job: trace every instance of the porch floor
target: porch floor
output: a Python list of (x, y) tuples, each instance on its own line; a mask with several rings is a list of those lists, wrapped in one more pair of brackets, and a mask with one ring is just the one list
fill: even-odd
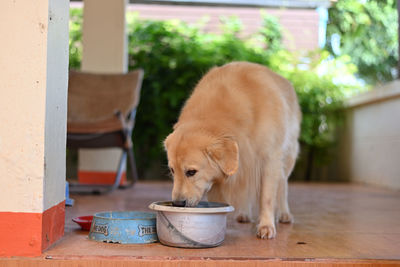
[(229, 221), (225, 242), (219, 247), (207, 249), (182, 249), (163, 246), (159, 243), (143, 245), (106, 244), (88, 240), (87, 236), (88, 232), (81, 231), (77, 225), (71, 221), (73, 217), (92, 214), (96, 212), (112, 210), (135, 210), (146, 211), (149, 204), (154, 201), (170, 199), (172, 184), (164, 182), (139, 183), (130, 189), (118, 190), (108, 195), (100, 196), (93, 195), (85, 196), (72, 195), (75, 200), (74, 206), (66, 208), (65, 237), (44, 253), (43, 258), (58, 260), (81, 259), (155, 260), (160, 261), (202, 261), (206, 262), (222, 260), (226, 263), (238, 261), (253, 262), (266, 262), (271, 261), (282, 264), (286, 262), (314, 263), (381, 264), (400, 264), (400, 192), (353, 184), (309, 184), (295, 183), (289, 185), (289, 201), (295, 220), (294, 224), (277, 224), (277, 238), (270, 240), (261, 240), (256, 238), (254, 224), (239, 224), (233, 220)]

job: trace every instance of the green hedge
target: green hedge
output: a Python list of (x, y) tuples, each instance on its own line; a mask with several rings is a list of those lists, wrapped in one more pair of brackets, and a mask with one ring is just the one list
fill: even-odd
[[(327, 26), (327, 49), (338, 54), (348, 54), (352, 56), (351, 61), (356, 64), (359, 70), (357, 76), (363, 79), (370, 84), (384, 83), (393, 80), (397, 78), (397, 66), (399, 58), (398, 51), (398, 23), (397, 0), (370, 0), (366, 1), (354, 0), (347, 0), (334, 2), (329, 10), (329, 22)], [(335, 46), (334, 37), (340, 37), (339, 41)]]
[[(184, 102), (200, 78), (213, 66), (239, 60), (258, 63), (268, 66), (290, 80), (296, 89), (303, 112), (301, 139), (303, 145), (321, 152), (334, 143), (335, 128), (340, 118), (336, 111), (340, 106), (346, 93), (354, 91), (356, 87), (344, 86), (331, 75), (336, 71), (329, 71), (340, 65), (343, 71), (337, 75), (351, 76), (355, 68), (345, 60), (340, 59), (327, 64), (329, 55), (319, 50), (319, 56), (296, 56), (283, 49), (281, 42), (281, 30), (276, 18), (264, 15), (264, 24), (259, 33), (247, 39), (241, 39), (241, 22), (235, 18), (223, 18), (223, 34), (203, 33), (201, 25), (189, 25), (177, 20), (159, 21), (140, 20), (130, 13), (128, 17), (129, 45), (129, 69), (140, 67), (145, 70), (140, 103), (137, 113), (137, 119), (133, 137), (139, 172), (142, 178), (153, 178), (158, 179), (167, 173), (162, 170), (166, 163), (166, 158), (162, 146), (162, 140), (170, 133)], [(79, 52), (78, 31), (73, 31), (71, 38), (74, 42), (69, 47)], [(77, 53), (71, 53), (71, 67), (79, 67)], [(75, 11), (71, 13), (77, 21)], [(325, 70), (325, 74), (321, 74), (321, 70)]]

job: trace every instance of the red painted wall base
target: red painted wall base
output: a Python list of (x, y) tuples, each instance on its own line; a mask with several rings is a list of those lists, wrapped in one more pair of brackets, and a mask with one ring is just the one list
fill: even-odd
[(42, 213), (9, 212), (0, 212), (0, 257), (21, 256), (39, 256), (48, 247), (63, 236), (64, 232), (65, 216), (65, 201), (64, 201), (52, 207)]

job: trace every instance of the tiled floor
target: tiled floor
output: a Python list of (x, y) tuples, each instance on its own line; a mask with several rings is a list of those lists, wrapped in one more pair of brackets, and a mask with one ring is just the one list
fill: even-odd
[(43, 258), (58, 260), (73, 260), (104, 259), (119, 259), (132, 262), (136, 260), (156, 260), (158, 264), (165, 262), (172, 264), (175, 260), (187, 262), (208, 263), (220, 260), (231, 264), (241, 262), (245, 263), (277, 261), (281, 263), (289, 262), (291, 267), (295, 262), (304, 263), (314, 262), (325, 263), (339, 262), (365, 264), (400, 264), (400, 192), (397, 192), (360, 185), (340, 184), (290, 184), (289, 195), (291, 208), (295, 218), (295, 223), (290, 225), (279, 224), (277, 228), (277, 237), (272, 240), (261, 240), (255, 237), (254, 224), (239, 224), (233, 220), (229, 221), (225, 242), (220, 247), (205, 249), (183, 249), (167, 247), (160, 244), (134, 245), (108, 244), (88, 240), (86, 232), (82, 231), (70, 219), (76, 216), (92, 214), (99, 211), (118, 210), (137, 210), (146, 211), (149, 204), (154, 201), (169, 199), (172, 185), (168, 183), (140, 183), (132, 188), (118, 191), (102, 196), (72, 196), (75, 200), (75, 206), (66, 208), (66, 233), (64, 238), (44, 253)]
[[(290, 184), (290, 204), (295, 217), (295, 223), (291, 225), (279, 224), (277, 236), (274, 240), (261, 240), (255, 237), (254, 224), (239, 224), (232, 220), (228, 224), (228, 229), (225, 242), (221, 247), (206, 249), (182, 249), (166, 247), (160, 244), (140, 245), (127, 245), (99, 243), (87, 240), (87, 233), (80, 230), (71, 220), (73, 216), (92, 214), (99, 211), (116, 210), (147, 210), (147, 206), (154, 201), (170, 199), (171, 183), (139, 183), (133, 188), (125, 190), (119, 190), (107, 196), (75, 196), (75, 206), (66, 208), (66, 235), (62, 241), (44, 254), (49, 255), (102, 255), (174, 257), (251, 258), (338, 258), (361, 259), (400, 259), (400, 192), (395, 192), (358, 185), (340, 184)], [(306, 244), (297, 244), (302, 241)]]

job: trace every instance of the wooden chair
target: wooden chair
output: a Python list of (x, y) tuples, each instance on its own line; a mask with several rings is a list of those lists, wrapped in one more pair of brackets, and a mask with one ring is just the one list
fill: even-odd
[(96, 185), (70, 184), (70, 191), (78, 193), (103, 193), (113, 191), (119, 186), (121, 179), (125, 163), (128, 156), (133, 184), (137, 179), (137, 173), (131, 137), (135, 121), (136, 109), (139, 103), (141, 86), (144, 72), (140, 69), (124, 74), (97, 74), (73, 71), (70, 71), (69, 77), (68, 98), (67, 141), (67, 148), (73, 149), (86, 148), (91, 149), (117, 147), (123, 150), (113, 185)]

